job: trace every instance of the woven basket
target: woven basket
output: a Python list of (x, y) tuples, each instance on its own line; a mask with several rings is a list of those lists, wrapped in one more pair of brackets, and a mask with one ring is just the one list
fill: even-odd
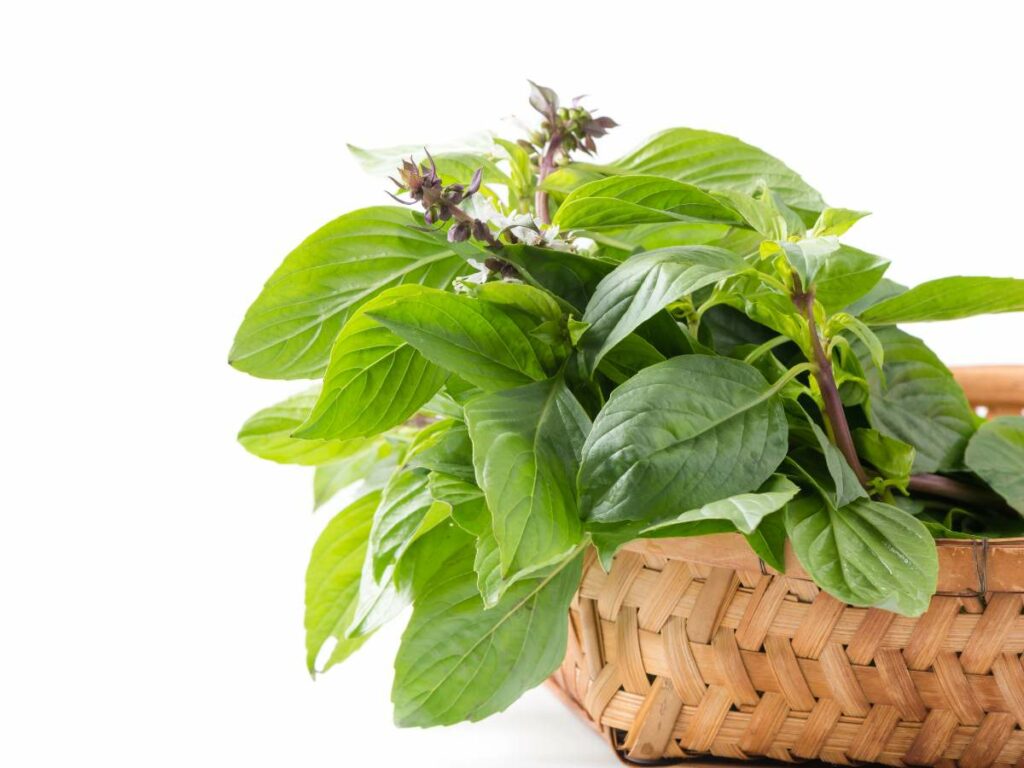
[[(940, 571), (938, 589), (927, 612), (917, 619), (846, 605), (818, 589), (789, 551), (785, 577), (766, 567), (735, 533), (696, 538), (635, 541), (617, 555), (609, 574), (591, 556), (571, 610), (569, 649), (564, 664), (549, 682), (607, 738), (625, 762), (707, 762), (709, 757), (766, 762), (813, 760), (845, 765), (861, 762), (969, 768), (1024, 766), (1024, 539), (938, 542)], [(1024, 368), (971, 368), (955, 372), (974, 404), (987, 406), (989, 414), (1020, 413), (1024, 404)]]

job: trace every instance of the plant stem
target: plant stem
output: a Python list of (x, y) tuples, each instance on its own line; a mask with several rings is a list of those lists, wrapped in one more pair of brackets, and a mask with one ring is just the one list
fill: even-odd
[(810, 342), (814, 360), (814, 373), (823, 401), (827, 425), (836, 445), (852, 469), (861, 484), (866, 486), (870, 483), (868, 476), (858, 457), (836, 384), (830, 359), (823, 348), (814, 317), (814, 295), (813, 288), (806, 293), (798, 286), (792, 297), (794, 303), (804, 315), (808, 323)]
[(551, 137), (548, 143), (544, 154), (540, 162), (535, 200), (536, 216), (543, 224), (550, 224), (550, 219), (548, 199), (548, 193), (540, 188), (546, 178), (555, 168), (555, 158), (561, 143), (561, 136), (556, 134)]
[(925, 474), (911, 475), (909, 480), (908, 489), (915, 492), (949, 499), (992, 509), (1000, 509), (1006, 506), (1005, 501), (996, 493), (950, 478), (935, 474)]

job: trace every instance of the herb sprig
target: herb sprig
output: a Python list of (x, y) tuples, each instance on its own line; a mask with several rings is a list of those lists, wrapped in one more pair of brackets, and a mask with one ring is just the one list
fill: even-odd
[(324, 507), (343, 490), (354, 500), (327, 524), (311, 555), (306, 594), (307, 664), (313, 674), (341, 661), (409, 604), (414, 608), (396, 662), (393, 696), (398, 724), (426, 726), (479, 719), (504, 708), (555, 670), (565, 649), (568, 605), (579, 582), (583, 552), (593, 546), (606, 565), (621, 545), (635, 538), (738, 532), (767, 564), (782, 571), (786, 540), (815, 582), (844, 602), (918, 615), (927, 608), (938, 578), (934, 538), (1024, 534), (1024, 416), (978, 418), (948, 369), (924, 343), (897, 325), (1024, 310), (1024, 279), (950, 276), (908, 289), (883, 277), (889, 261), (841, 242), (865, 212), (827, 206), (819, 193), (781, 161), (730, 136), (684, 128), (669, 129), (610, 164), (583, 162), (615, 122), (574, 101), (566, 108), (550, 88), (532, 84), (530, 103), (543, 117), (537, 131), (518, 140), (496, 139), (491, 153), (457, 152), (396, 159), (394, 205), (347, 213), (313, 234), (285, 259), (246, 314), (230, 354), (231, 365), (258, 377), (319, 380), (313, 388), (252, 416), (238, 436), (248, 451), (272, 461), (315, 466), (315, 503)]

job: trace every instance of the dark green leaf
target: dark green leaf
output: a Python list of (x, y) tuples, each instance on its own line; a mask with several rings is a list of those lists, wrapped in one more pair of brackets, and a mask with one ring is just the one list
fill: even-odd
[(897, 507), (875, 501), (859, 500), (837, 509), (820, 497), (808, 495), (791, 502), (786, 508), (786, 526), (797, 557), (818, 584), (839, 600), (858, 606), (875, 607), (909, 616), (918, 616), (928, 608), (936, 587), (938, 566), (936, 550), (931, 535), (922, 523)]
[(785, 526), (785, 511), (778, 511), (763, 518), (756, 530), (745, 536), (748, 543), (761, 560), (781, 574), (785, 572), (785, 546), (787, 536)]
[(656, 520), (681, 509), (693, 509), (713, 501), (757, 489), (768, 479), (786, 455), (788, 432), (781, 402), (762, 375), (751, 366), (735, 360), (690, 354), (648, 367), (615, 390), (597, 418), (585, 445), (579, 481), (582, 509), (587, 520), (606, 522), (634, 519)]
[(966, 453), (967, 466), (986, 482), (1015, 509), (1024, 516), (1024, 416), (1000, 416), (982, 425), (970, 441)]
[(978, 422), (962, 390), (946, 367), (921, 340), (895, 328), (877, 328), (876, 335), (885, 347), (884, 385), (876, 368), (870, 364), (868, 349), (857, 341), (854, 346), (868, 381), (870, 399), (867, 408), (871, 425), (883, 433), (911, 445), (916, 449), (914, 472), (948, 471), (962, 468), (964, 450)]
[(727, 250), (704, 246), (682, 246), (638, 254), (629, 258), (602, 280), (588, 304), (582, 320), (591, 324), (581, 339), (581, 348), (588, 370), (595, 370), (602, 357), (643, 323), (653, 317), (670, 303), (747, 268), (742, 259)]
[(481, 396), (466, 405), (466, 417), (473, 448), (476, 483), (484, 491), (493, 519), (494, 533), (500, 550), (502, 577), (517, 578), (561, 558), (580, 541), (581, 531), (575, 489), (580, 452), (590, 426), (589, 418), (559, 377), (523, 387)]
[(577, 254), (523, 245), (514, 245), (503, 248), (502, 257), (516, 267), (526, 282), (543, 289), (566, 302), (572, 308), (582, 311), (602, 278), (613, 270), (615, 265)]

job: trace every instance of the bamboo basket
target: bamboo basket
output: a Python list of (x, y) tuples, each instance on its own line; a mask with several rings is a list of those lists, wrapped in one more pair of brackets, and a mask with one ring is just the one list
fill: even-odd
[[(582, 582), (571, 607), (568, 651), (563, 665), (548, 681), (563, 698), (607, 737), (623, 762), (667, 764), (727, 761), (818, 761), (843, 765), (868, 763), (956, 768), (1024, 767), (1024, 539), (938, 541), (939, 583), (928, 612), (916, 619), (845, 604), (818, 589), (788, 550), (784, 577), (766, 566), (736, 533), (693, 538), (635, 541), (617, 555), (607, 575), (593, 556), (586, 561)], [(987, 407), (987, 414), (1021, 413), (1024, 406), (1024, 368), (964, 368), (954, 372), (974, 405)]]

